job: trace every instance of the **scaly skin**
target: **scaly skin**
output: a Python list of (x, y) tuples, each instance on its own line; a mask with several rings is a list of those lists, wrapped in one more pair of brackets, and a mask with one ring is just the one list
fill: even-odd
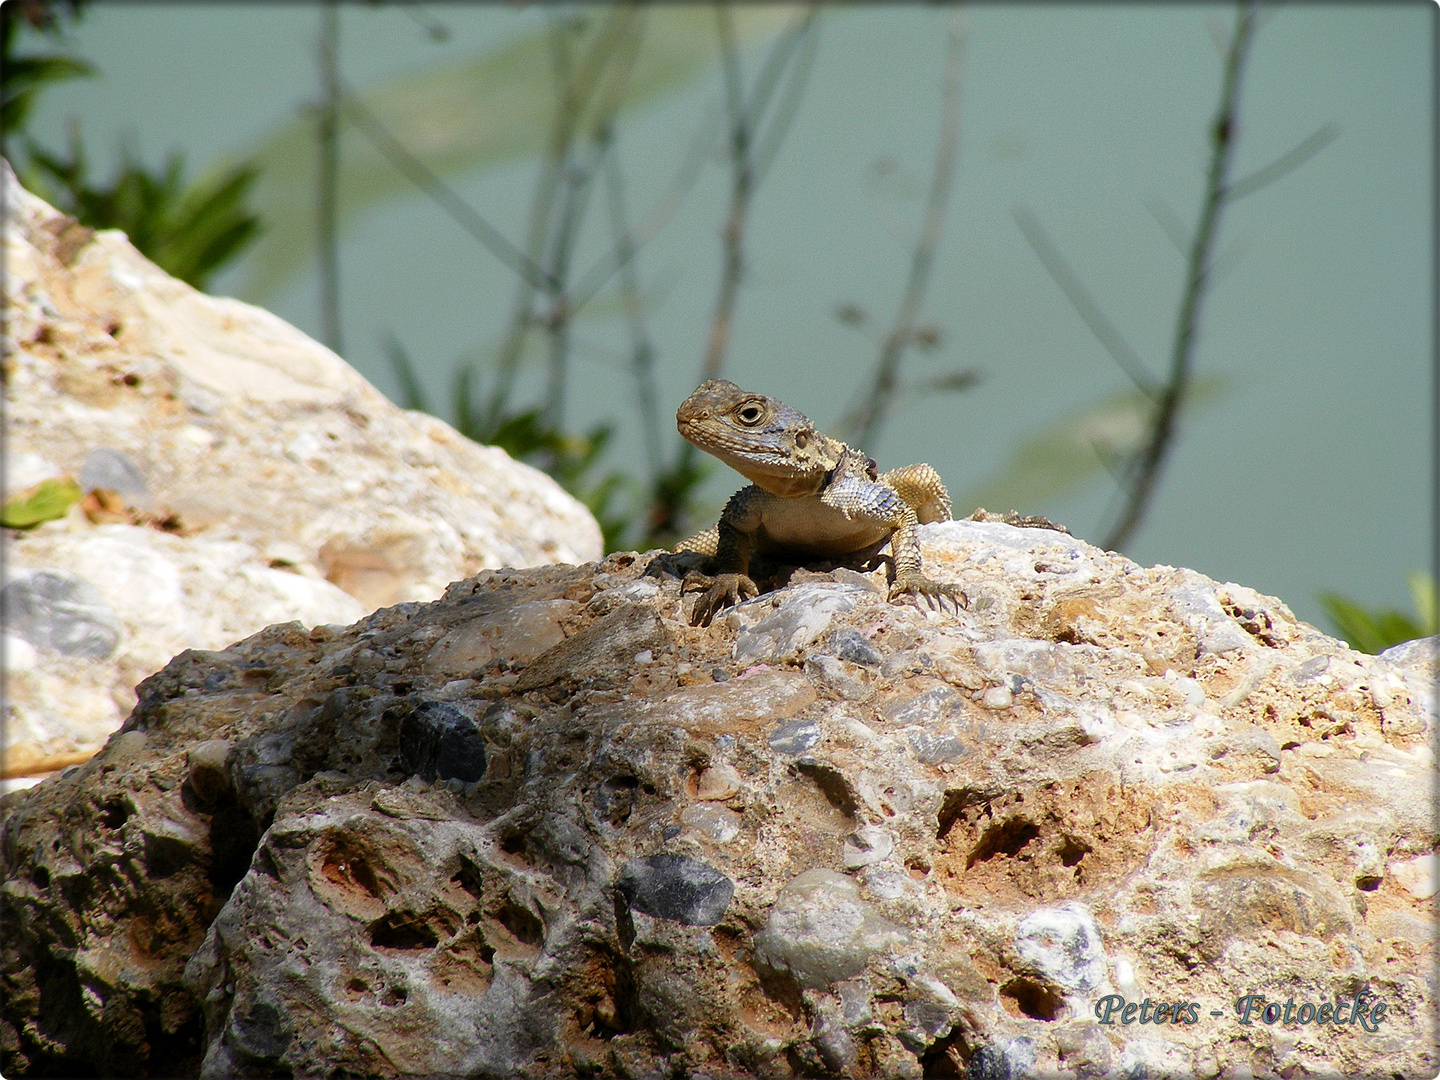
[(933, 581), (923, 574), (916, 532), (917, 524), (951, 519), (950, 499), (936, 471), (928, 465), (910, 465), (878, 476), (875, 462), (859, 451), (821, 434), (805, 416), (780, 402), (719, 379), (703, 383), (676, 411), (679, 432), (698, 448), (722, 460), (752, 482), (729, 499), (717, 525), (680, 543), (675, 551), (695, 551), (711, 557), (709, 574), (691, 573), (683, 586), (705, 588), (691, 620), (705, 625), (724, 607), (755, 596), (759, 590), (748, 574), (751, 551), (802, 558), (872, 557), (887, 540), (891, 545), (889, 597), (893, 602), (909, 595), (934, 603), (947, 598), (960, 605), (965, 596), (958, 586)]

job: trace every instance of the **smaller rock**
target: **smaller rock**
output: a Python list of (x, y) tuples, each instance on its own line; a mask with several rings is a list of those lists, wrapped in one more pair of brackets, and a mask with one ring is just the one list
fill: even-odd
[(784, 659), (813, 642), (828, 628), (834, 615), (853, 609), (857, 598), (863, 591), (856, 586), (816, 585), (796, 586), (774, 612), (737, 635), (734, 647), (734, 659), (740, 663), (766, 662)]
[(699, 776), (696, 795), (699, 799), (709, 801), (721, 801), (731, 798), (741, 790), (743, 779), (735, 768), (729, 764), (721, 763), (705, 769)]
[(32, 644), (20, 637), (5, 632), (0, 638), (0, 664), (7, 673), (14, 673), (34, 668), (38, 658), (37, 652)]
[(1399, 884), (1418, 900), (1425, 900), (1435, 895), (1440, 889), (1440, 861), (1435, 854), (1427, 854), (1408, 860), (1389, 863), (1387, 869)]
[(226, 739), (211, 739), (196, 744), (187, 751), (188, 774), (191, 787), (203, 803), (212, 804), (222, 795), (233, 787), (233, 782), (227, 766), (232, 745)]
[(992, 710), (1002, 710), (1010, 708), (1013, 703), (1013, 695), (1011, 689), (1007, 686), (994, 686), (985, 690), (981, 697), (981, 704)]
[(400, 726), (401, 760), (409, 771), (428, 781), (457, 779), (469, 784), (482, 779), (486, 768), (486, 756), (483, 738), (474, 719), (451, 702), (424, 701), (404, 717)]
[(844, 837), (842, 844), (842, 864), (849, 870), (881, 862), (888, 858), (894, 847), (894, 841), (890, 834), (879, 827), (866, 825)]
[(778, 725), (769, 740), (769, 746), (778, 753), (792, 756), (802, 754), (817, 744), (821, 738), (820, 728), (812, 720), (788, 720)]
[(915, 1000), (905, 1003), (902, 1014), (906, 1025), (899, 1033), (900, 1040), (916, 1053), (921, 1053), (931, 1045), (950, 1031), (952, 1024), (951, 1010), (941, 1003), (925, 1000)]
[(934, 725), (951, 715), (960, 712), (962, 708), (959, 695), (949, 687), (939, 686), (885, 708), (884, 712), (887, 718), (898, 726), (925, 725)]
[(782, 889), (763, 929), (755, 935), (755, 965), (776, 974), (788, 974), (803, 989), (822, 989), (859, 974), (876, 954), (907, 939), (902, 930), (879, 915), (860, 896), (860, 888), (850, 877), (818, 867), (798, 875)]
[(981, 1047), (970, 1059), (966, 1072), (966, 1080), (1014, 1080), (1027, 1075), (1037, 1056), (1033, 1040), (1027, 1037), (1019, 1037), (1004, 1043), (991, 1043)]
[(829, 1071), (843, 1075), (849, 1073), (857, 1063), (858, 1055), (854, 1039), (844, 1027), (830, 1020), (822, 1020), (813, 1028), (812, 1041), (821, 1060)]
[(839, 659), (870, 668), (880, 668), (884, 660), (882, 653), (858, 630), (848, 627), (836, 630), (830, 637), (830, 647)]
[(813, 654), (805, 659), (805, 672), (813, 680), (845, 700), (861, 700), (871, 694), (871, 688), (858, 677), (860, 669), (834, 656), (823, 654)]
[(1092, 989), (1105, 979), (1106, 959), (1100, 934), (1091, 914), (1082, 904), (1073, 901), (1057, 907), (1039, 909), (1022, 919), (1017, 928), (1015, 942), (1019, 956), (1068, 991), (1084, 991)]
[(881, 668), (881, 673), (885, 678), (893, 679), (912, 674), (920, 674), (934, 667), (934, 658), (924, 651), (911, 649), (895, 653), (885, 658)]
[(657, 918), (698, 926), (714, 925), (720, 921), (733, 896), (734, 884), (732, 880), (704, 862), (679, 855), (660, 854), (625, 862), (616, 884), (617, 891), (630, 909)]
[(696, 832), (717, 843), (727, 843), (733, 840), (739, 835), (741, 819), (740, 815), (726, 807), (713, 805), (706, 803), (697, 803), (686, 807), (680, 814), (681, 825), (686, 829)]
[(927, 764), (935, 765), (967, 756), (972, 751), (953, 732), (945, 728), (933, 729), (923, 726), (913, 726), (903, 730), (908, 742), (919, 760)]
[(64, 655), (94, 659), (107, 658), (119, 642), (120, 630), (114, 611), (95, 587), (77, 575), (57, 570), (39, 570), (10, 582), (0, 593), (0, 615), (9, 630), (39, 648), (53, 650)]

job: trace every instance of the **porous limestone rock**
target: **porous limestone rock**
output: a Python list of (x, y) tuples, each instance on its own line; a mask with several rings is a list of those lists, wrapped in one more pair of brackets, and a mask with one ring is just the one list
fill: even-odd
[(477, 446), (434, 417), (398, 409), (336, 355), (270, 313), (235, 300), (206, 296), (157, 269), (115, 231), (92, 233), (19, 187), (7, 165), (0, 165), (4, 183), (6, 498), (52, 477), (68, 476), (93, 496), (63, 519), (6, 534), (5, 624), (7, 773), (62, 752), (98, 747), (135, 704), (134, 685), (185, 648), (219, 649), (269, 624), (299, 619), (308, 625), (351, 622), (379, 606), (438, 597), (448, 583), (485, 567), (583, 561), (601, 554), (600, 530), (589, 513), (549, 478), (495, 448)]
[(346, 628), (277, 625), (219, 652), (185, 652), (142, 685), (135, 712), (95, 759), (4, 801), (0, 1061), (5, 1073), (555, 1077), (1433, 1076), (1436, 1071), (1433, 640), (1371, 658), (1297, 621), (1280, 601), (1179, 568), (1141, 566), (1058, 532), (954, 521), (920, 530), (927, 569), (964, 587), (970, 604), (958, 613), (886, 603), (879, 576), (811, 568), (701, 628), (689, 625), (678, 556), (616, 554), (595, 565), (480, 572), (434, 602), (393, 605)]

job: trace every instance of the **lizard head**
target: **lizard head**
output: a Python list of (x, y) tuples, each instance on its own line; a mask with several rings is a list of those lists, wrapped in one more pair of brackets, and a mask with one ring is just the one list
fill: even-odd
[(821, 434), (803, 414), (774, 399), (742, 390), (739, 386), (721, 379), (704, 382), (677, 410), (677, 426), (682, 436), (699, 448), (727, 463), (757, 486), (779, 497), (793, 497), (814, 493), (824, 482), (825, 474), (837, 465), (843, 445)]

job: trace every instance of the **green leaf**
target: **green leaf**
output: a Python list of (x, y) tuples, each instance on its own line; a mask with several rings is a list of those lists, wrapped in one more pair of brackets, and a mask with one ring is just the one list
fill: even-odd
[(19, 529), (29, 528), (44, 522), (61, 518), (83, 497), (83, 492), (71, 477), (58, 477), (45, 480), (9, 498), (0, 509), (0, 526)]
[[(485, 54), (430, 67), (389, 81), (359, 95), (364, 107), (432, 171), (445, 178), (542, 152), (553, 126), (557, 101), (550, 32), (532, 32)], [(260, 144), (254, 156), (262, 177), (256, 189), (258, 211), (267, 228), (247, 263), (248, 276), (240, 293), (260, 303), (271, 297), (284, 281), (314, 258), (314, 194), (318, 158), (314, 114), (304, 114), (282, 126)], [(619, 111), (624, 112), (662, 99), (708, 69), (718, 53), (714, 9), (706, 4), (635, 8), (630, 33), (644, 33)], [(353, 226), (364, 212), (386, 200), (415, 193), (412, 186), (353, 126), (343, 128), (343, 152), (337, 211), (342, 230)], [(738, 39), (750, 44), (774, 34), (805, 13), (797, 4), (741, 6), (732, 13)], [(607, 19), (591, 15), (574, 37), (572, 56), (581, 56), (607, 28)], [(596, 120), (593, 112), (581, 117), (582, 125)]]
[[(1337, 594), (1327, 592), (1319, 595), (1319, 600), (1338, 633), (1353, 649), (1374, 655), (1401, 643), (1426, 635), (1427, 630), (1414, 620), (1402, 613), (1392, 609), (1367, 610), (1357, 603)], [(1418, 575), (1427, 579), (1429, 575)], [(1412, 582), (1417, 575), (1411, 575)]]
[[(982, 506), (997, 511), (1039, 512), (1044, 504), (1082, 485), (1104, 469), (1108, 460), (1119, 460), (1139, 447), (1146, 435), (1154, 401), (1137, 388), (1120, 392), (1091, 407), (1068, 415), (1018, 445), (1000, 472), (956, 501), (957, 509)], [(1192, 381), (1184, 409), (1213, 402), (1227, 387), (1221, 376), (1203, 376)]]
[(92, 65), (78, 58), (57, 54), (53, 55), (22, 57), (10, 60), (0, 70), (0, 123), (7, 134), (12, 135), (22, 130), (40, 90), (48, 85), (82, 77), (93, 77), (97, 71)]
[(25, 183), (53, 204), (92, 229), (121, 229), (140, 252), (172, 275), (203, 290), (210, 276), (239, 254), (258, 234), (260, 220), (246, 210), (245, 202), (258, 174), (254, 165), (238, 165), (186, 187), (183, 180), (183, 157), (175, 152), (162, 167), (152, 170), (125, 154), (114, 178), (107, 184), (91, 183), (82, 143), (74, 137), (67, 158), (30, 143)]
[(1422, 636), (1429, 636), (1440, 634), (1440, 604), (1437, 604), (1437, 589), (1435, 579), (1427, 572), (1416, 570), (1406, 576), (1413, 604), (1419, 619), (1418, 625)]

